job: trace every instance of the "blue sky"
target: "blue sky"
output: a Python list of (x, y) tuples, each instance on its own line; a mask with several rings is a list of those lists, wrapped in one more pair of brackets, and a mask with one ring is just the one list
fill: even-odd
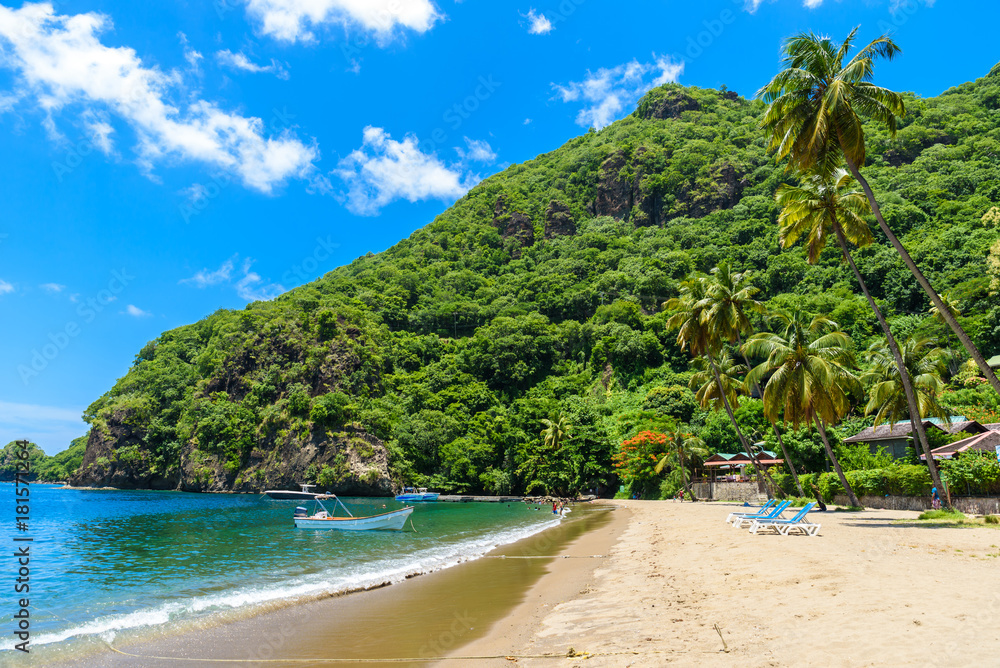
[(776, 72), (780, 39), (805, 29), (841, 38), (857, 23), (865, 40), (892, 28), (904, 54), (877, 71), (880, 84), (929, 96), (986, 73), (1000, 59), (993, 33), (1000, 11), (994, 3), (875, 0), (721, 0), (713, 2), (570, 0), (230, 0), (135, 2), (112, 0), (68, 0), (55, 5), (0, 3), (0, 376), (0, 444), (26, 436), (54, 454), (86, 430), (79, 413), (126, 372), (137, 350), (162, 331), (299, 286), (364, 253), (381, 251), (428, 223), (475, 183), (506, 166), (554, 149), (592, 125), (600, 127), (628, 114), (643, 91), (662, 81), (731, 89), (749, 97)]

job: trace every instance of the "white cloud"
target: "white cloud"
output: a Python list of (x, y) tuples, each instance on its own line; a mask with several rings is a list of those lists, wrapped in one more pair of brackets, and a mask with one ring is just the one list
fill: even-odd
[(284, 42), (313, 41), (317, 38), (312, 30), (319, 27), (337, 25), (353, 27), (375, 34), (380, 41), (387, 42), (399, 27), (423, 33), (430, 29), (442, 16), (430, 0), (247, 0), (247, 13), (258, 24), (260, 33)]
[[(744, 5), (744, 10), (753, 15), (758, 10), (765, 0), (745, 0)], [(810, 9), (818, 8), (822, 5), (824, 0), (802, 0), (803, 7)], [(896, 7), (902, 2), (907, 2), (911, 0), (893, 0), (890, 8), (890, 12), (894, 12)], [(928, 6), (932, 5), (934, 0), (924, 0)], [(776, 0), (766, 0), (773, 3)]]
[[(267, 282), (258, 274), (250, 270), (254, 260), (246, 257), (238, 271), (235, 264), (238, 260), (238, 253), (234, 255), (222, 263), (218, 269), (210, 272), (207, 268), (197, 272), (192, 277), (180, 280), (179, 284), (188, 284), (200, 288), (222, 284), (232, 286), (240, 297), (249, 301), (264, 301), (272, 299), (286, 291), (282, 285)], [(234, 283), (234, 272), (241, 275)]]
[(72, 439), (86, 434), (89, 427), (82, 420), (83, 409), (77, 409), (31, 404), (24, 404), (0, 401), (0, 446), (14, 440), (26, 439), (39, 445), (47, 454), (51, 455), (66, 449)]
[(553, 30), (553, 26), (550, 20), (543, 14), (537, 14), (533, 8), (524, 16), (529, 22), (528, 33), (536, 35), (547, 34)]
[(61, 284), (55, 283), (46, 283), (39, 286), (43, 289), (48, 292), (55, 293), (59, 293), (63, 291), (66, 286)]
[(530, 118), (525, 118), (525, 119), (523, 122), (524, 125), (529, 125), (532, 121), (532, 119)]
[(237, 293), (241, 298), (250, 301), (268, 301), (282, 294), (285, 290), (281, 285), (266, 283), (256, 272), (248, 271), (235, 285)]
[(179, 283), (184, 284), (191, 284), (199, 288), (202, 288), (220, 283), (229, 282), (234, 268), (234, 264), (238, 256), (234, 255), (221, 264), (219, 268), (214, 271), (210, 271), (206, 268), (198, 272), (192, 277), (180, 280)]
[[(68, 107), (82, 107), (85, 112), (112, 113), (132, 127), (138, 138), (136, 149), (140, 166), (149, 173), (155, 163), (168, 160), (184, 160), (200, 163), (235, 174), (245, 186), (267, 194), (290, 178), (306, 177), (316, 170), (312, 162), (319, 157), (315, 146), (306, 145), (286, 131), (279, 136), (264, 137), (264, 124), (260, 119), (227, 112), (212, 102), (187, 95), (181, 75), (175, 71), (165, 72), (154, 66), (146, 67), (132, 48), (104, 46), (97, 36), (111, 28), (110, 18), (101, 14), (56, 15), (51, 4), (26, 4), (18, 11), (0, 5), (0, 45), (4, 57), (0, 63), (17, 74), (16, 95), (33, 98), (45, 115), (42, 123), (51, 134), (58, 134), (52, 114)], [(107, 128), (100, 125), (94, 127), (98, 137), (108, 138)]]
[(29, 425), (35, 421), (48, 421), (71, 422), (81, 421), (82, 409), (68, 409), (42, 405), (24, 404), (0, 401), (0, 422)]
[(184, 58), (188, 63), (191, 70), (196, 73), (200, 73), (200, 63), (204, 56), (198, 51), (190, 47), (188, 39), (185, 33), (181, 32), (178, 32), (177, 36), (184, 49)]
[(270, 65), (260, 65), (251, 61), (244, 53), (240, 52), (234, 53), (228, 49), (216, 52), (216, 57), (221, 65), (235, 69), (253, 73), (269, 73), (273, 74), (280, 79), (287, 80), (289, 76), (286, 66), (274, 59), (271, 59)]
[(614, 121), (622, 111), (636, 102), (640, 96), (653, 87), (677, 81), (684, 68), (684, 62), (675, 62), (669, 57), (657, 57), (655, 63), (640, 63), (636, 60), (611, 68), (601, 68), (595, 73), (589, 72), (582, 82), (572, 82), (565, 86), (552, 84), (563, 102), (582, 102), (584, 106), (577, 115), (576, 122), (583, 127), (592, 126), (599, 130)]
[(82, 114), (84, 127), (86, 132), (89, 136), (91, 143), (106, 155), (112, 155), (114, 152), (114, 145), (111, 136), (114, 132), (114, 128), (110, 124), (108, 115), (103, 113), (96, 113), (90, 109)]
[(143, 310), (131, 304), (128, 304), (124, 312), (122, 312), (126, 314), (133, 317), (148, 317), (152, 315), (151, 313)]
[(401, 141), (393, 140), (383, 128), (369, 126), (363, 129), (363, 146), (341, 160), (335, 173), (348, 185), (346, 208), (359, 215), (375, 215), (383, 207), (396, 199), (405, 199), (411, 202), (428, 199), (452, 200), (462, 195), (478, 181), (478, 177), (469, 173), (463, 175), (464, 168), (462, 164), (447, 166), (436, 155), (421, 152), (416, 136), (408, 135)]
[(194, 204), (204, 199), (208, 196), (209, 192), (208, 188), (204, 185), (199, 183), (195, 183), (187, 188), (180, 190), (179, 193), (187, 199), (189, 204)]
[(12, 284), (0, 278), (0, 295), (9, 293), (14, 292), (15, 288)]
[(462, 159), (477, 162), (489, 164), (495, 162), (497, 155), (493, 150), (488, 142), (481, 140), (474, 140), (464, 136), (468, 151), (457, 147), (455, 150)]

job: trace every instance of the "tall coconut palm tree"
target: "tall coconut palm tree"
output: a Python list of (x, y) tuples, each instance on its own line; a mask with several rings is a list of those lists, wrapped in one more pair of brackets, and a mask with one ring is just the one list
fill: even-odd
[[(861, 376), (861, 381), (868, 389), (869, 399), (865, 409), (867, 415), (875, 412), (875, 426), (885, 422), (893, 423), (909, 414), (910, 410), (903, 392), (903, 385), (899, 371), (889, 351), (882, 342), (874, 342), (864, 354), (872, 369)], [(950, 423), (949, 413), (937, 400), (945, 386), (941, 376), (945, 365), (944, 356), (946, 351), (936, 345), (936, 341), (931, 338), (918, 338), (909, 337), (901, 348), (906, 373), (918, 395), (920, 415), (937, 417)]]
[[(751, 272), (734, 272), (726, 261), (722, 261), (711, 272), (712, 276), (707, 285), (706, 296), (700, 303), (703, 307), (702, 317), (721, 339), (742, 346), (742, 335), (753, 333), (753, 326), (748, 313), (764, 313), (766, 309), (763, 303), (755, 299), (760, 290), (751, 284)], [(772, 427), (785, 460), (788, 464), (795, 484), (800, 496), (804, 496), (793, 462), (785, 446), (776, 422), (771, 421)], [(751, 386), (761, 397), (760, 387), (755, 384)], [(751, 364), (744, 354), (743, 360), (749, 370)], [(760, 468), (759, 462), (754, 458), (755, 467)]]
[(655, 467), (655, 472), (660, 473), (671, 459), (676, 459), (681, 475), (683, 488), (693, 502), (697, 500), (691, 488), (686, 469), (685, 458), (703, 459), (708, 453), (702, 440), (697, 437), (685, 432), (679, 426), (665, 432), (668, 451)]
[(715, 410), (724, 409), (748, 458), (755, 464), (754, 469), (759, 487), (765, 489), (769, 499), (773, 497), (773, 485), (765, 483), (763, 467), (758, 464), (749, 443), (735, 418), (735, 409), (739, 407), (739, 394), (743, 388), (742, 375), (748, 371), (746, 366), (736, 363), (728, 353), (721, 353), (717, 359), (709, 352), (693, 361), (692, 366), (697, 370), (689, 382), (690, 389), (694, 390), (696, 399), (701, 406)]
[(844, 259), (850, 267), (886, 338), (889, 353), (896, 366), (913, 433), (928, 462), (929, 471), (935, 485), (942, 489), (937, 465), (930, 453), (931, 449), (922, 420), (917, 394), (912, 385), (910, 374), (904, 373), (905, 361), (897, 342), (881, 310), (869, 292), (864, 279), (854, 261), (848, 244), (860, 247), (872, 242), (872, 234), (864, 217), (870, 210), (870, 205), (863, 193), (851, 188), (852, 176), (840, 167), (834, 167), (829, 163), (832, 156), (828, 154), (827, 160), (816, 164), (811, 172), (803, 175), (798, 186), (783, 184), (776, 191), (776, 201), (781, 210), (778, 218), (780, 242), (786, 249), (804, 237), (809, 263), (816, 263), (832, 234), (838, 245)]
[(851, 410), (851, 394), (859, 393), (860, 387), (856, 377), (847, 368), (853, 365), (849, 336), (836, 329), (837, 324), (824, 316), (810, 318), (799, 310), (790, 314), (778, 313), (774, 316), (786, 326), (783, 334), (761, 333), (751, 336), (744, 345), (748, 354), (767, 359), (748, 373), (748, 381), (759, 382), (771, 373), (764, 390), (764, 412), (770, 418), (775, 420), (780, 413), (797, 428), (801, 424), (814, 424), (824, 444), (827, 454), (852, 505), (861, 506), (852, 489), (828, 440), (825, 426), (835, 424)]
[(980, 352), (886, 223), (870, 186), (859, 171), (865, 165), (866, 147), (862, 116), (888, 127), (893, 137), (897, 127), (896, 117), (905, 114), (903, 96), (871, 82), (876, 59), (892, 60), (901, 50), (887, 34), (871, 42), (845, 63), (845, 59), (852, 49), (858, 28), (854, 28), (841, 45), (812, 33), (801, 33), (787, 40), (783, 46), (783, 69), (756, 94), (769, 104), (761, 124), (770, 135), (770, 148), (776, 151), (778, 159), (788, 157), (789, 168), (805, 171), (828, 160), (830, 151), (842, 153), (848, 169), (863, 189), (880, 229), (964, 346), (999, 395), (1000, 382)]
[[(704, 276), (698, 276), (685, 281), (681, 284), (679, 297), (673, 298), (664, 304), (664, 308), (673, 312), (667, 323), (668, 328), (678, 330), (677, 342), (682, 351), (687, 347), (693, 356), (704, 359), (704, 363), (710, 369), (717, 385), (717, 391), (721, 397), (721, 403), (726, 409), (727, 414), (748, 457), (753, 460), (752, 451), (737, 423), (729, 400), (730, 396), (736, 397), (735, 390), (730, 391), (726, 389), (730, 379), (724, 380), (716, 361), (721, 347), (721, 341), (715, 331), (703, 315), (705, 308), (703, 301), (707, 296), (708, 282)], [(759, 486), (766, 490), (770, 499), (772, 495), (771, 489), (764, 482), (759, 467), (755, 467)]]
[(541, 422), (546, 428), (540, 432), (545, 448), (552, 452), (557, 451), (561, 446), (564, 440), (569, 437), (569, 433), (572, 427), (564, 414), (560, 413), (549, 419), (542, 419)]

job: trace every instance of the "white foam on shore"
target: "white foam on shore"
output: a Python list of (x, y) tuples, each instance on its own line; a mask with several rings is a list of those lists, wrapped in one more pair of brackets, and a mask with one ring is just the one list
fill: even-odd
[(293, 578), (284, 583), (259, 586), (251, 585), (228, 592), (194, 597), (166, 602), (155, 607), (122, 614), (108, 615), (62, 630), (44, 633), (31, 640), (33, 646), (54, 644), (75, 639), (100, 639), (110, 643), (121, 632), (149, 630), (206, 618), (214, 614), (240, 612), (251, 615), (298, 602), (359, 590), (387, 583), (397, 583), (415, 575), (446, 569), (460, 563), (480, 558), (497, 547), (516, 542), (558, 525), (559, 517), (530, 526), (501, 530), (397, 558), (391, 558)]

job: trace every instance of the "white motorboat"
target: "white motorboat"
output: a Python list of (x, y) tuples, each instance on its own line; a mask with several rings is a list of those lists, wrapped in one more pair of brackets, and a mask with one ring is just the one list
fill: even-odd
[[(353, 516), (336, 495), (316, 495), (314, 500), (319, 508), (310, 516), (305, 507), (296, 507), (294, 515), (295, 528), (349, 530), (353, 531), (364, 530), (401, 530), (414, 508), (410, 506), (370, 516), (358, 517)], [(322, 503), (322, 499), (334, 499), (347, 513), (348, 517), (336, 517), (331, 514)]]
[(318, 496), (318, 493), (310, 491), (311, 488), (315, 488), (317, 485), (300, 483), (301, 487), (301, 491), (289, 490), (267, 490), (263, 493), (272, 499), (281, 500), (311, 500)]
[(435, 492), (428, 492), (427, 488), (422, 488), (404, 487), (401, 493), (395, 496), (395, 501), (408, 502), (415, 502), (417, 501), (424, 502), (438, 501), (439, 493)]

